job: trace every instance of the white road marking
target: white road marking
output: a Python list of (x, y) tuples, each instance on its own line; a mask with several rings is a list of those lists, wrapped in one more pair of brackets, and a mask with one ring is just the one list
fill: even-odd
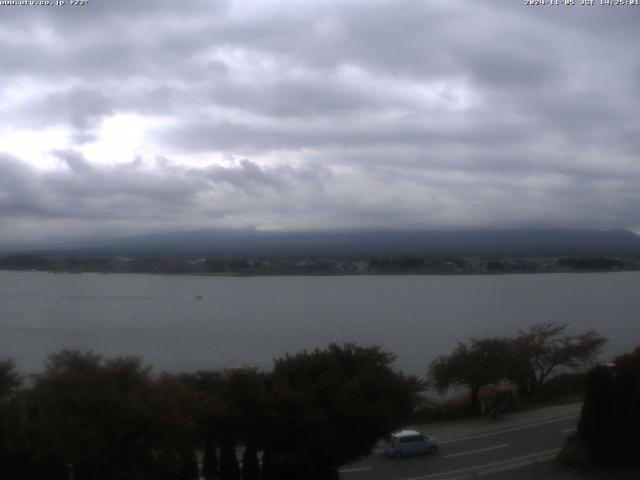
[(507, 444), (500, 444), (502, 445), (498, 445), (479, 449), (464, 452), (447, 455), (443, 456), (443, 458), (451, 458), (461, 456), (478, 453), (491, 450), (503, 448), (510, 446)]
[(573, 428), (566, 429), (561, 431), (561, 433), (569, 433), (577, 430), (577, 428), (575, 427)]
[(441, 445), (473, 439), (486, 437), (514, 431), (537, 427), (538, 426), (554, 423), (579, 417), (579, 414), (572, 415), (555, 419), (541, 422), (514, 427), (497, 431), (474, 435), (466, 436), (447, 441), (440, 442)]
[(537, 457), (531, 460), (527, 460), (493, 468), (487, 470), (483, 470), (478, 472), (479, 475), (487, 475), (501, 472), (521, 467), (530, 465), (533, 463), (537, 463), (551, 460), (557, 457), (554, 453), (553, 455), (548, 455)]
[(526, 459), (534, 459), (534, 457), (538, 457), (545, 456), (559, 452), (562, 448), (556, 448), (518, 457), (513, 458), (501, 461), (467, 467), (462, 469), (455, 470), (433, 474), (422, 476), (408, 478), (403, 480), (423, 480), (457, 474), (471, 471), (475, 471), (492, 467), (496, 467), (500, 465), (505, 465), (509, 463), (520, 462)]
[(371, 470), (374, 468), (370, 466), (365, 466), (367, 467), (361, 467), (346, 469), (341, 469), (337, 471), (340, 473), (346, 473), (364, 471)]
[(525, 461), (515, 462), (507, 465), (501, 466), (479, 471), (477, 475), (488, 475), (502, 472), (510, 470), (516, 468), (527, 466), (531, 464), (531, 460), (523, 460)]

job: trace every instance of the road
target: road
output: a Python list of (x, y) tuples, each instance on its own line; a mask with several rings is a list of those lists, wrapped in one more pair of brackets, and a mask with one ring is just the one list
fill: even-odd
[(564, 444), (568, 435), (575, 430), (578, 414), (499, 430), (499, 422), (496, 426), (497, 430), (441, 443), (440, 450), (437, 454), (394, 460), (387, 458), (380, 450), (356, 463), (342, 467), (340, 471), (342, 480), (433, 480), (459, 479), (479, 475), (487, 478), (504, 471), (552, 459)]

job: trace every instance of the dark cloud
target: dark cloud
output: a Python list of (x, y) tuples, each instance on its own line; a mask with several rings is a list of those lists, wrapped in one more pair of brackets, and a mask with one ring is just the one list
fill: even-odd
[(246, 158), (229, 166), (212, 165), (198, 168), (140, 159), (110, 166), (93, 165), (75, 151), (59, 151), (55, 154), (65, 163), (66, 168), (42, 173), (22, 161), (6, 156), (0, 157), (0, 197), (5, 225), (11, 225), (15, 220), (53, 218), (69, 221), (91, 221), (107, 223), (121, 221), (151, 225), (161, 222), (180, 225), (190, 215), (196, 222), (208, 222), (220, 217), (237, 215), (251, 217), (254, 212), (244, 212), (245, 206), (255, 201), (266, 202), (257, 209), (266, 213), (271, 206), (286, 202), (290, 194), (300, 195), (314, 191), (321, 192), (332, 173), (322, 167), (283, 165), (275, 167), (262, 167)]
[(2, 212), (2, 217), (15, 216), (32, 216), (37, 215), (43, 212), (42, 206), (38, 204), (38, 179), (35, 171), (24, 163), (7, 155), (0, 154), (0, 212)]
[[(0, 14), (0, 112), (8, 121), (0, 126), (0, 148), (10, 153), (0, 156), (0, 215), (15, 237), (56, 232), (62, 236), (96, 231), (228, 226), (271, 228), (312, 228), (534, 225), (639, 229), (638, 207), (640, 98), (637, 94), (640, 66), (635, 48), (640, 38), (640, 8), (593, 6), (526, 7), (519, 2), (492, 0), (481, 2), (350, 1), (294, 2), (279, 0), (256, 2), (195, 0), (191, 1), (97, 1), (84, 8), (2, 7)], [(107, 146), (103, 130), (111, 124), (124, 138)], [(125, 154), (119, 153), (127, 142), (138, 142)], [(23, 133), (25, 145), (14, 144)]]

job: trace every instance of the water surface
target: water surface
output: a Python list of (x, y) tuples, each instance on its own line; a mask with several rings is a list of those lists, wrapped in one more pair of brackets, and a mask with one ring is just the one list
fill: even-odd
[(138, 354), (159, 370), (191, 370), (252, 363), (268, 369), (281, 354), (325, 346), (331, 342), (356, 342), (362, 345), (380, 345), (398, 355), (397, 366), (410, 373), (423, 374), (434, 357), (452, 350), (456, 343), (474, 337), (515, 334), (518, 330), (536, 322), (551, 321), (566, 323), (574, 334), (593, 328), (612, 339), (605, 349), (605, 357), (628, 350), (640, 343), (640, 272), (613, 273), (438, 276), (255, 277), (216, 277), (103, 274), (64, 274), (0, 271), (0, 358), (12, 357), (24, 372), (40, 371), (48, 354), (65, 348), (88, 349), (107, 355)]

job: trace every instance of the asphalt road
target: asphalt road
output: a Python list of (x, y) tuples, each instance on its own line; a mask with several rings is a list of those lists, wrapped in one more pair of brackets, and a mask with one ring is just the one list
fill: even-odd
[[(550, 460), (555, 457), (565, 442), (568, 435), (575, 430), (579, 415), (573, 415), (557, 419), (547, 420), (528, 425), (499, 429), (499, 421), (496, 425), (497, 430), (442, 443), (438, 454), (405, 458), (398, 460), (389, 459), (381, 452), (376, 452), (362, 461), (340, 468), (342, 480), (434, 480), (457, 479), (478, 475), (487, 478), (509, 470)], [(428, 430), (422, 433), (429, 435)]]

